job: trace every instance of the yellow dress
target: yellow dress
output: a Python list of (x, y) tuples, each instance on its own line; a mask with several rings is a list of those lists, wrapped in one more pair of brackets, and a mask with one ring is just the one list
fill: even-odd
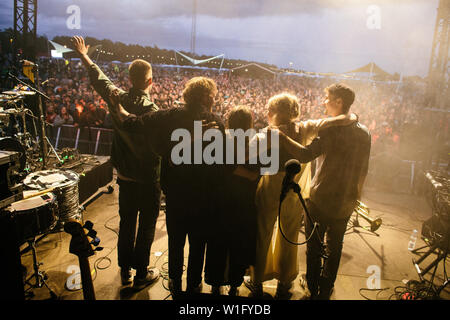
[[(268, 175), (262, 176), (258, 185), (255, 199), (258, 212), (257, 219), (256, 259), (252, 274), (252, 282), (259, 283), (276, 278), (283, 283), (289, 283), (295, 280), (298, 274), (298, 246), (290, 243), (284, 239), (278, 225), (278, 208), (282, 182), (286, 172), (280, 172), (274, 175)], [(303, 216), (303, 208), (296, 194), (291, 189), (282, 203), (281, 212), (282, 231), (291, 242), (304, 242), (298, 237)], [(319, 129), (335, 123), (329, 119), (309, 120), (297, 124), (298, 142), (303, 145), (308, 145), (318, 135)], [(309, 198), (311, 177), (311, 163), (302, 164), (301, 172), (293, 179), (301, 188), (301, 194), (304, 199)]]

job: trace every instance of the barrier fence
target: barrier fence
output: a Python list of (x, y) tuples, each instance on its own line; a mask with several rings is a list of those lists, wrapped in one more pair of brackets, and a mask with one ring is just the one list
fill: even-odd
[(50, 140), (55, 149), (72, 148), (77, 149), (82, 154), (90, 154), (102, 156), (109, 156), (110, 154), (113, 137), (113, 130), (111, 129), (92, 127), (77, 127), (70, 125), (64, 125), (57, 127), (52, 127), (50, 130)]

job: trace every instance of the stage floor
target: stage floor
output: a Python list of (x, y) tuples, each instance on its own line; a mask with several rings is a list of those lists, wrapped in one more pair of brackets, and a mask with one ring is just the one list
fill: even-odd
[[(363, 201), (370, 209), (370, 216), (383, 219), (383, 223), (376, 235), (360, 228), (349, 229), (345, 237), (342, 257), (334, 292), (331, 298), (335, 300), (365, 300), (364, 294), (368, 299), (389, 300), (397, 286), (404, 286), (406, 280), (420, 280), (411, 259), (420, 257), (407, 250), (412, 229), (417, 229), (420, 233), (423, 222), (431, 216), (431, 210), (425, 198), (409, 194), (403, 194), (373, 190), (365, 190)], [(104, 194), (88, 206), (84, 214), (84, 218), (93, 222), (104, 249), (88, 259), (92, 268), (96, 267), (93, 273), (93, 282), (97, 300), (171, 300), (167, 282), (168, 254), (165, 214), (161, 211), (157, 222), (155, 239), (151, 249), (150, 265), (158, 267), (162, 276), (154, 285), (135, 293), (130, 286), (122, 286), (117, 261), (117, 233), (119, 224), (118, 209), (118, 186), (114, 184), (114, 191), (110, 194)], [(67, 289), (67, 283), (74, 279), (72, 267), (78, 265), (78, 258), (69, 252), (70, 236), (64, 232), (49, 235), (38, 243), (37, 249), (38, 259), (43, 264), (40, 268), (48, 274), (48, 284), (61, 300), (83, 300), (82, 290), (71, 291)], [(302, 300), (305, 296), (305, 292), (299, 284), (299, 276), (306, 272), (305, 246), (300, 246), (298, 258), (300, 273), (293, 286), (291, 300)], [(379, 288), (388, 288), (382, 291), (360, 291), (361, 288), (367, 288), (375, 270), (380, 274)], [(31, 251), (22, 256), (22, 263), (28, 268), (28, 276), (33, 272)], [(50, 298), (46, 287), (33, 290), (35, 294), (34, 300), (41, 300)], [(276, 280), (264, 282), (264, 291), (273, 296), (276, 290)], [(442, 285), (443, 273), (442, 262), (436, 272), (435, 284)], [(249, 292), (243, 284), (240, 288), (240, 296), (248, 297)], [(420, 266), (425, 267), (434, 259), (436, 255), (431, 255)], [(202, 290), (206, 293), (210, 292), (211, 286), (204, 284)], [(415, 248), (424, 246), (425, 242), (419, 238)], [(185, 265), (187, 265), (187, 244), (185, 250)], [(424, 277), (429, 280), (432, 271)], [(301, 234), (299, 241), (303, 241), (305, 237)], [(183, 286), (185, 286), (185, 271)], [(360, 218), (360, 222), (366, 222)]]

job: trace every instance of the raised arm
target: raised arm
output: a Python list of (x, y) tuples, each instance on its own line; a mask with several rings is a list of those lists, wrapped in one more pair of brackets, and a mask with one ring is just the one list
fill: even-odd
[(88, 55), (88, 51), (90, 46), (85, 44), (84, 38), (80, 36), (75, 36), (71, 38), (71, 41), (74, 49), (78, 54), (83, 64), (86, 68), (87, 69), (94, 64), (93, 62)]
[(109, 102), (109, 98), (114, 90), (119, 89), (122, 93), (123, 91), (116, 87), (112, 82), (101, 70), (90, 58), (88, 54), (89, 45), (86, 45), (83, 37), (79, 36), (74, 36), (71, 40), (74, 49), (78, 54), (83, 64), (88, 71), (89, 76), (91, 83), (94, 88), (101, 96), (105, 101)]

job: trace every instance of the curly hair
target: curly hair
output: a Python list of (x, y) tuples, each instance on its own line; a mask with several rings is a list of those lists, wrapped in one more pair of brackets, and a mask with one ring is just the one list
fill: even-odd
[(206, 77), (194, 77), (187, 82), (183, 91), (183, 98), (186, 103), (187, 107), (194, 108), (202, 108), (202, 98), (208, 95), (216, 95), (218, 91), (217, 86), (214, 80)]
[(287, 124), (291, 122), (291, 121), (299, 116), (299, 102), (297, 97), (289, 93), (284, 92), (271, 97), (268, 102), (268, 107), (269, 113), (277, 117), (279, 124)]

